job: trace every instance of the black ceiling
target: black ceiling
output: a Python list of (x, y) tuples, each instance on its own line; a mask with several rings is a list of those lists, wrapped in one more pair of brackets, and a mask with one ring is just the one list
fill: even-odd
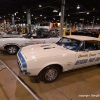
[[(31, 11), (31, 15), (34, 15), (30, 17), (32, 18), (32, 24), (33, 22), (44, 21), (51, 21), (55, 22), (60, 20), (59, 11), (60, 13), (61, 9), (61, 0), (0, 0), (0, 18), (1, 20), (6, 19), (11, 19), (11, 15), (17, 12), (18, 12), (15, 17), (16, 22), (26, 23), (26, 13), (24, 13), (28, 7)], [(100, 11), (100, 0), (66, 0), (65, 9), (65, 21), (66, 19), (70, 22), (82, 22), (81, 18), (82, 20), (84, 17), (84, 22), (87, 23), (91, 23), (92, 20), (93, 22), (93, 17), (95, 17), (95, 23), (99, 23)], [(53, 11), (55, 8), (58, 12), (53, 12)], [(78, 4), (80, 7), (80, 9), (77, 9)], [(39, 5), (42, 5), (42, 7), (39, 7)], [(89, 14), (86, 13), (89, 12)], [(40, 16), (41, 15), (43, 16)]]

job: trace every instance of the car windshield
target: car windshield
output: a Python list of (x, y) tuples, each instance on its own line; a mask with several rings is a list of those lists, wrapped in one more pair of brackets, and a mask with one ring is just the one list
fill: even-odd
[(78, 48), (81, 42), (81, 41), (74, 39), (64, 37), (60, 39), (56, 44), (64, 47), (65, 48), (69, 49), (70, 50), (76, 51)]

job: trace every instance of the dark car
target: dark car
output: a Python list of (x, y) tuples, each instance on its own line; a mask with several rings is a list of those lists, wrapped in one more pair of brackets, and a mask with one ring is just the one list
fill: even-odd
[(41, 28), (37, 29), (36, 33), (37, 37), (48, 37), (50, 33), (48, 29), (44, 28)]

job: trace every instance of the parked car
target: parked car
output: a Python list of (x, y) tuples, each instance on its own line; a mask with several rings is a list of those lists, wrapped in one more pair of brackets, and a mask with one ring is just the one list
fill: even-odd
[(30, 34), (28, 34), (23, 37), (9, 36), (1, 37), (0, 40), (0, 50), (6, 50), (7, 53), (11, 55), (14, 54), (16, 54), (19, 49), (24, 46), (35, 44), (45, 43), (43, 44), (48, 43), (53, 43), (57, 42), (60, 38), (61, 37), (52, 37), (38, 38), (37, 36), (33, 37), (35, 36), (31, 36), (33, 35), (29, 33)]
[[(74, 32), (70, 33), (73, 35), (78, 35), (87, 36), (94, 37), (98, 38), (99, 36), (99, 34), (95, 32), (83, 31), (85, 30), (81, 31), (83, 30)], [(67, 35), (69, 35), (68, 31), (66, 34)]]
[(50, 44), (42, 44), (32, 45), (24, 47), (18, 51), (17, 55), (18, 59), (18, 64), (20, 69), (22, 73), (27, 74), (29, 74), (29, 76), (38, 76), (42, 81), (47, 82), (52, 82), (56, 80), (61, 72), (67, 71), (79, 68), (93, 65), (100, 64), (100, 39), (92, 37), (85, 36), (71, 35), (72, 36), (68, 36), (62, 37), (55, 45), (54, 43)]
[(49, 31), (48, 29), (44, 28), (40, 28), (36, 30), (36, 35), (39, 37), (43, 37), (41, 38), (45, 37), (49, 37), (50, 32)]

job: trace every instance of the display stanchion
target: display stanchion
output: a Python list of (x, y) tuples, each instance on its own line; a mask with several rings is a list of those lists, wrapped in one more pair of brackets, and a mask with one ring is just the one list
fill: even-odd
[(70, 27), (70, 35), (72, 35), (72, 29)]

